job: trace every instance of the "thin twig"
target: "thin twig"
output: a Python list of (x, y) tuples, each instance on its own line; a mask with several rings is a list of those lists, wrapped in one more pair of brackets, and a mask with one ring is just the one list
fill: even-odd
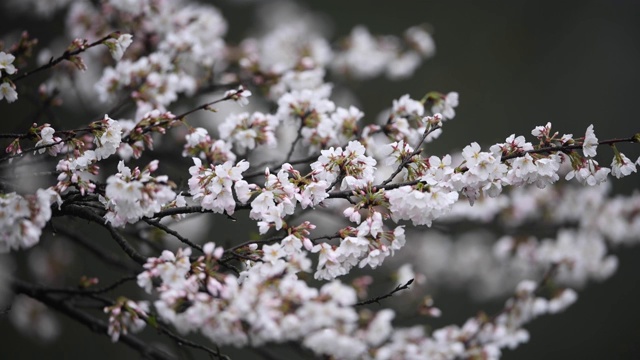
[(437, 125), (429, 128), (426, 128), (424, 132), (420, 141), (413, 152), (409, 156), (405, 157), (395, 170), (386, 180), (381, 183), (381, 185), (386, 185), (392, 181), (412, 159), (415, 156), (422, 152), (422, 145), (428, 135), (437, 130), (441, 128), (441, 127)]
[[(204, 209), (200, 206), (187, 206), (183, 207), (170, 208), (156, 213), (150, 218), (155, 219), (160, 219), (168, 216), (188, 214), (195, 213), (213, 213), (213, 211)], [(236, 202), (235, 210), (247, 210), (251, 208), (250, 203), (243, 204)], [(230, 217), (227, 213), (226, 216)]]
[(314, 244), (320, 240), (332, 240), (337, 238), (341, 238), (341, 237), (339, 233), (336, 233), (332, 235), (326, 235), (312, 238), (308, 239), (311, 240)]
[(165, 327), (159, 325), (157, 328), (160, 332), (166, 335), (176, 342), (177, 346), (181, 346), (185, 345), (189, 347), (205, 351), (211, 356), (214, 356), (219, 359), (231, 360), (229, 356), (220, 353), (219, 349), (216, 345), (216, 350), (207, 347), (191, 341), (174, 333)]
[(143, 219), (146, 223), (150, 225), (160, 229), (169, 234), (177, 238), (177, 239), (185, 244), (202, 252), (202, 247), (199, 245), (192, 242), (178, 233), (177, 231), (171, 229), (165, 225), (161, 224), (159, 220)]
[(52, 67), (65, 60), (70, 60), (74, 56), (79, 54), (93, 47), (101, 44), (112, 37), (112, 34), (110, 34), (94, 42), (89, 44), (82, 48), (72, 51), (65, 51), (62, 55), (57, 58), (52, 58), (48, 63), (41, 66), (37, 68), (23, 73), (10, 80), (15, 83), (29, 76)]
[[(410, 181), (401, 183), (389, 184), (383, 186), (377, 185), (372, 187), (373, 191), (380, 190), (378, 189), (390, 190), (398, 188), (405, 186), (413, 186), (423, 181), (419, 180), (414, 180)], [(353, 195), (354, 195), (355, 190), (345, 190), (343, 191), (335, 191), (328, 193), (328, 198), (343, 198), (345, 199)]]
[(296, 137), (293, 142), (291, 146), (285, 159), (284, 163), (287, 163), (291, 158), (297, 144), (302, 138), (302, 130), (304, 126), (304, 121), (307, 116), (306, 114), (301, 118), (301, 122), (299, 128), (298, 128)]
[(360, 306), (373, 303), (378, 303), (382, 300), (388, 298), (392, 296), (396, 293), (403, 290), (409, 289), (409, 286), (414, 282), (413, 278), (403, 285), (399, 285), (394, 289), (388, 293), (384, 295), (371, 299), (354, 304), (354, 306)]
[(35, 152), (41, 149), (46, 149), (55, 146), (59, 144), (63, 144), (70, 139), (61, 139), (63, 140), (56, 141), (48, 144), (31, 147), (32, 148), (22, 149), (21, 153), (10, 154), (1, 158), (0, 157), (0, 162), (3, 162), (10, 159), (18, 157), (22, 157), (33, 152)]
[(212, 105), (231, 99), (231, 97), (234, 95), (232, 94), (216, 100), (201, 105), (197, 107), (183, 113), (175, 116), (175, 119), (182, 119), (187, 116), (193, 113), (201, 110), (205, 110)]
[(226, 253), (230, 252), (235, 254), (236, 256), (235, 251), (243, 247), (253, 244), (267, 244), (276, 242), (281, 240), (285, 238), (281, 236), (275, 236), (270, 238), (259, 240), (253, 240), (244, 242), (240, 244), (236, 245), (224, 251)]

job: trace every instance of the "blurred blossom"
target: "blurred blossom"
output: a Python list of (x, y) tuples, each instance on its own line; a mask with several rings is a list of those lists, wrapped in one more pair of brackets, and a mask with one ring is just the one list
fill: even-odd
[(51, 311), (43, 304), (25, 295), (17, 295), (14, 299), (9, 314), (9, 318), (13, 325), (26, 337), (46, 342), (50, 342), (55, 340), (60, 335), (61, 331), (60, 324)]

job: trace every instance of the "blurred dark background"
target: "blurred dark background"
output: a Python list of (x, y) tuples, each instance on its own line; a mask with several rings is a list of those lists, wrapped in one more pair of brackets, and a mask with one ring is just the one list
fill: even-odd
[[(443, 135), (431, 145), (435, 154), (458, 149), (473, 141), (486, 145), (500, 141), (513, 133), (529, 136), (533, 127), (551, 121), (557, 131), (582, 136), (588, 124), (594, 124), (598, 138), (626, 137), (640, 131), (635, 106), (638, 102), (640, 77), (640, 2), (620, 0), (578, 1), (412, 1), (402, 2), (380, 1), (329, 1), (303, 3), (312, 10), (325, 14), (334, 27), (334, 37), (346, 35), (355, 24), (364, 24), (372, 33), (401, 35), (408, 26), (427, 23), (433, 27), (437, 50), (436, 56), (424, 64), (411, 80), (396, 82), (380, 79), (353, 84), (365, 114), (372, 117), (391, 104), (391, 100), (407, 93), (416, 99), (431, 90), (460, 92), (460, 102), (455, 119), (447, 123)], [(620, 259), (619, 271), (604, 283), (593, 283), (579, 293), (578, 302), (563, 314), (538, 319), (529, 326), (531, 341), (514, 351), (505, 351), (503, 359), (530, 359), (601, 358), (640, 359), (640, 308), (637, 304), (640, 293), (640, 247), (614, 250)], [(64, 336), (54, 343), (40, 344), (17, 333), (4, 316), (0, 316), (0, 334), (3, 340), (0, 358), (83, 358), (88, 355), (95, 359), (134, 358), (139, 357), (123, 345), (112, 346), (106, 336), (92, 334), (79, 325), (64, 320)], [(4, 7), (0, 13), (0, 35), (22, 29), (44, 37), (61, 30), (61, 20), (39, 21), (10, 12)], [(225, 1), (217, 4), (230, 23), (230, 40), (240, 40), (254, 21), (251, 2)], [(446, 318), (460, 320), (473, 316), (454, 295), (437, 299)], [(640, 182), (636, 175), (614, 183), (614, 191), (625, 194), (636, 190)], [(618, 148), (634, 160), (640, 155), (639, 146), (622, 145)], [(607, 149), (600, 149), (598, 159), (605, 165), (609, 165), (613, 154)], [(12, 119), (3, 114), (3, 127), (11, 124)]]

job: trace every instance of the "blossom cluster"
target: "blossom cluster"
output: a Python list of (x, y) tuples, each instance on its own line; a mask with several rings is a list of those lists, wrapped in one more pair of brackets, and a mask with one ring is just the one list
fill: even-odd
[[(558, 269), (556, 279), (559, 283), (579, 289), (591, 281), (602, 281), (613, 275), (617, 268), (619, 260), (613, 251), (622, 244), (637, 244), (640, 232), (640, 198), (638, 194), (618, 196), (605, 200), (612, 188), (606, 183), (595, 187), (579, 187), (568, 184), (540, 189), (532, 185), (513, 189), (495, 198), (487, 197), (477, 201), (472, 208), (462, 202), (456, 203), (449, 214), (440, 218), (439, 222), (445, 226), (466, 222), (481, 224), (503, 224), (519, 234), (506, 236), (474, 232), (466, 232), (450, 237), (435, 231), (419, 234), (419, 246), (414, 255), (419, 261), (418, 270), (429, 275), (430, 284), (435, 287), (446, 287), (450, 284), (471, 284), (467, 289), (470, 295), (478, 299), (494, 298), (505, 295), (523, 278), (536, 278), (555, 262), (567, 265)], [(518, 233), (518, 229), (532, 223), (536, 223), (554, 232), (539, 236)]]
[(385, 74), (392, 79), (400, 79), (410, 77), (418, 67), (424, 58), (429, 58), (435, 54), (435, 45), (430, 35), (421, 27), (417, 26), (409, 28), (405, 32), (406, 49), (402, 49), (399, 45), (397, 39), (386, 37), (374, 37), (365, 27), (359, 26), (354, 28), (349, 36), (347, 46), (335, 55), (332, 68), (338, 71), (360, 79), (370, 78)]
[(180, 249), (175, 254), (165, 250), (161, 257), (148, 259), (145, 271), (138, 276), (138, 284), (149, 292), (154, 288), (153, 279), (162, 280), (155, 288), (160, 297), (154, 305), (162, 318), (176, 325), (182, 333), (199, 331), (216, 343), (240, 346), (297, 340), (316, 353), (347, 359), (361, 358), (366, 353), (373, 354), (373, 359), (391, 359), (397, 356), (450, 358), (483, 355), (488, 358), (498, 358), (503, 347), (513, 348), (528, 340), (529, 334), (522, 326), (541, 315), (561, 312), (576, 300), (577, 294), (568, 288), (548, 297), (536, 296), (538, 287), (534, 281), (523, 281), (518, 285), (515, 295), (506, 303), (504, 312), (490, 321), (479, 317), (469, 319), (462, 327), (450, 326), (435, 331), (429, 336), (421, 326), (394, 329), (391, 323), (396, 314), (390, 309), (383, 310), (372, 316), (365, 310), (357, 312), (351, 307), (357, 300), (355, 290), (336, 281), (328, 283), (319, 289), (309, 287), (294, 274), (299, 271), (309, 271), (310, 262), (303, 255), (295, 261), (284, 262), (283, 258), (296, 252), (296, 247), (286, 250), (278, 245), (264, 247), (263, 262), (254, 263), (242, 272), (239, 278), (217, 272), (223, 251), (211, 242), (204, 246), (204, 255), (191, 262), (191, 249)]
[(236, 155), (232, 151), (232, 144), (221, 139), (213, 140), (205, 128), (200, 127), (191, 130), (185, 137), (185, 143), (182, 155), (183, 157), (194, 156), (202, 160), (206, 160), (211, 163), (216, 164), (221, 164), (230, 161), (236, 161)]
[(279, 231), (285, 225), (283, 218), (287, 215), (293, 214), (299, 202), (302, 209), (319, 205), (328, 197), (327, 189), (329, 185), (326, 181), (315, 179), (312, 173), (304, 177), (289, 164), (285, 162), (276, 175), (271, 174), (268, 167), (265, 171), (265, 182), (263, 187), (255, 186), (252, 193), (258, 194), (251, 202), (251, 208), (250, 217), (258, 221), (260, 233), (264, 234), (272, 227)]
[[(450, 157), (446, 156), (442, 159), (432, 156), (426, 164), (417, 165), (426, 168), (417, 185), (401, 187), (387, 192), (393, 219), (411, 219), (414, 224), (430, 225), (433, 220), (447, 213), (458, 199), (458, 193), (465, 196), (472, 205), (480, 196), (497, 197), (502, 193), (503, 187), (533, 184), (542, 189), (558, 181), (561, 164), (565, 161), (565, 157), (559, 153), (541, 154), (536, 152), (532, 144), (525, 141), (525, 137), (512, 135), (502, 143), (492, 145), (489, 152), (484, 152), (476, 142), (464, 148), (461, 154), (462, 162), (458, 167), (452, 167)], [(594, 159), (582, 157), (573, 151), (569, 156), (573, 168), (567, 174), (565, 179), (569, 180), (576, 176), (581, 183), (592, 186), (605, 181), (610, 169), (598, 166)], [(615, 170), (620, 176), (636, 171), (636, 166), (624, 154), (617, 152), (614, 159), (614, 165), (625, 163), (624, 173), (620, 170)], [(545, 144), (555, 141), (556, 137), (547, 135), (550, 131), (551, 123), (543, 127), (538, 127), (531, 132)], [(594, 154), (595, 150), (590, 150), (595, 137), (592, 126), (590, 126), (581, 146), (590, 154)], [(398, 150), (392, 150), (386, 163), (396, 163)], [(575, 142), (570, 135), (564, 135), (560, 141), (563, 144)], [(411, 151), (405, 148), (400, 153), (405, 155)], [(391, 147), (398, 149), (400, 145), (394, 142)]]
[(223, 139), (227, 139), (237, 147), (239, 153), (244, 153), (248, 150), (252, 150), (258, 145), (265, 145), (270, 147), (274, 147), (278, 144), (274, 133), (279, 123), (278, 118), (272, 115), (256, 112), (251, 114), (247, 113), (235, 114), (228, 116), (224, 122), (219, 127), (219, 136)]
[(23, 196), (13, 192), (0, 195), (0, 253), (4, 253), (22, 248), (29, 248), (35, 245), (39, 242), (43, 229), (52, 216), (52, 211), (51, 206), (60, 199), (58, 194), (51, 188), (47, 189), (38, 189), (35, 195)]
[(39, 134), (40, 140), (35, 144), (41, 154), (46, 149), (50, 155), (55, 156), (60, 153), (66, 154), (64, 159), (59, 160), (56, 169), (58, 173), (56, 189), (61, 194), (70, 187), (75, 187), (83, 193), (94, 193), (96, 185), (92, 180), (92, 176), (98, 173), (97, 162), (107, 158), (116, 153), (121, 145), (123, 129), (118, 121), (112, 119), (105, 115), (103, 119), (90, 124), (90, 130), (92, 137), (93, 150), (90, 145), (80, 140), (71, 138), (66, 141), (55, 135), (55, 130), (47, 124), (42, 127)]
[(59, 136), (55, 136), (55, 129), (48, 124), (44, 124), (40, 131), (39, 136), (40, 139), (36, 142), (35, 147), (38, 148), (37, 152), (41, 154), (46, 151), (50, 156), (55, 156), (63, 150), (64, 144)]
[(45, 305), (35, 300), (24, 295), (17, 295), (12, 304), (12, 310), (9, 315), (9, 319), (14, 326), (20, 331), (34, 338), (48, 342), (53, 340), (61, 333), (61, 327), (54, 316)]
[[(175, 324), (182, 333), (198, 331), (218, 344), (232, 344), (236, 346), (259, 345), (269, 342), (301, 341), (303, 345), (318, 353), (349, 359), (360, 358), (369, 347), (379, 345), (391, 333), (392, 310), (381, 311), (375, 318), (361, 321), (361, 317), (352, 306), (357, 300), (355, 290), (336, 281), (325, 284), (319, 289), (310, 287), (295, 274), (299, 271), (309, 271), (310, 261), (303, 257), (294, 262), (285, 262), (275, 248), (265, 247), (263, 262), (254, 263), (243, 271), (239, 278), (219, 272), (222, 251), (218, 251), (213, 243), (205, 244), (205, 254), (190, 262), (191, 251), (187, 249), (172, 253), (165, 250), (161, 257), (148, 259), (145, 271), (138, 276), (139, 285), (151, 291), (153, 279), (161, 279), (161, 284), (155, 288), (159, 293), (159, 299), (154, 304), (161, 318)], [(341, 340), (336, 344), (336, 337)]]
[(121, 161), (118, 165), (118, 173), (109, 177), (105, 191), (105, 196), (102, 201), (107, 211), (105, 219), (116, 227), (120, 227), (128, 223), (135, 223), (143, 217), (149, 217), (167, 207), (183, 206), (187, 203), (184, 198), (173, 191), (166, 175), (152, 176), (153, 172), (158, 169), (158, 161), (154, 161), (141, 170), (137, 167), (132, 170)]
[(314, 172), (317, 179), (322, 180), (333, 185), (340, 183), (340, 190), (361, 188), (374, 181), (374, 176), (376, 161), (374, 158), (365, 155), (366, 150), (360, 142), (356, 141), (351, 141), (343, 150), (341, 147), (335, 148), (332, 147), (326, 150), (322, 150), (320, 156), (317, 161), (312, 163), (311, 167)]
[(149, 303), (145, 301), (134, 302), (134, 301), (124, 298), (120, 298), (115, 304), (104, 308), (104, 312), (109, 315), (108, 333), (111, 337), (112, 342), (117, 342), (121, 334), (135, 333), (138, 332), (144, 328), (146, 324), (145, 320), (148, 316), (149, 308)]
[(314, 246), (310, 251), (319, 253), (317, 270), (313, 276), (317, 279), (330, 280), (348, 273), (357, 264), (361, 269), (367, 265), (374, 269), (382, 264), (385, 259), (404, 246), (406, 241), (403, 226), (399, 226), (394, 229), (386, 232), (383, 228), (382, 214), (374, 211), (371, 216), (361, 222), (357, 229), (347, 228), (342, 230), (340, 244), (336, 247), (323, 243)]
[(577, 294), (572, 290), (566, 288), (551, 298), (537, 296), (535, 291), (539, 289), (535, 281), (525, 280), (518, 284), (515, 294), (505, 305), (503, 312), (493, 319), (489, 320), (478, 317), (469, 319), (461, 326), (453, 325), (437, 329), (429, 337), (425, 332), (424, 328), (419, 326), (403, 329), (396, 329), (388, 343), (377, 349), (375, 359), (416, 358), (440, 358), (444, 359), (469, 358), (498, 359), (501, 355), (501, 349), (506, 348), (513, 349), (529, 340), (529, 334), (522, 326), (539, 316), (561, 312), (577, 300)]
[(234, 191), (240, 202), (246, 203), (250, 197), (250, 186), (246, 181), (242, 179), (242, 173), (248, 169), (249, 163), (245, 161), (241, 161), (234, 165), (230, 160), (220, 165), (204, 166), (199, 158), (193, 158), (194, 165), (188, 169), (191, 176), (188, 182), (191, 196), (192, 194), (194, 200), (198, 200), (203, 209), (219, 213), (225, 212), (230, 215), (234, 213), (236, 206), (236, 201), (234, 197)]

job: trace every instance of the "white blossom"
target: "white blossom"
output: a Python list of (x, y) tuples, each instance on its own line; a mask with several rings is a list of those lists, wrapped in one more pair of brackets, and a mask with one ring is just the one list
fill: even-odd
[(226, 211), (229, 215), (234, 214), (236, 203), (233, 197), (232, 186), (235, 186), (236, 191), (241, 188), (238, 196), (244, 199), (248, 199), (249, 186), (245, 186), (245, 182), (242, 178), (242, 172), (246, 171), (249, 167), (249, 163), (243, 160), (234, 165), (230, 160), (221, 165), (209, 166), (204, 166), (199, 158), (193, 158), (194, 165), (188, 169), (191, 177), (188, 181), (191, 195), (193, 195), (193, 199), (199, 201), (203, 209), (210, 210), (219, 213)]
[(585, 156), (590, 157), (595, 157), (597, 153), (598, 140), (595, 134), (593, 129), (593, 125), (590, 125), (587, 129), (584, 140), (583, 145), (583, 152)]
[(123, 130), (118, 121), (112, 119), (105, 115), (102, 121), (103, 128), (98, 133), (94, 140), (96, 147), (95, 152), (97, 160), (103, 159), (115, 154), (120, 146), (122, 137)]
[(104, 43), (108, 48), (110, 53), (114, 60), (119, 61), (123, 56), (126, 49), (130, 46), (133, 41), (133, 36), (130, 34), (120, 34), (117, 38), (108, 39)]
[(225, 91), (224, 98), (231, 99), (236, 102), (242, 107), (247, 105), (250, 103), (249, 102), (248, 98), (252, 95), (251, 91), (247, 90), (242, 86), (241, 86), (236, 90), (230, 90), (226, 92)]
[(433, 114), (440, 113), (446, 119), (453, 119), (455, 116), (455, 109), (459, 103), (459, 94), (456, 92), (451, 92), (446, 94), (443, 99), (439, 100), (432, 106), (431, 111)]
[(104, 219), (119, 228), (127, 223), (134, 223), (144, 216), (149, 217), (176, 199), (176, 194), (167, 183), (167, 176), (152, 177), (151, 173), (157, 169), (157, 161), (151, 162), (146, 168), (141, 171), (137, 168), (133, 171), (120, 161), (118, 165), (118, 173), (108, 178), (105, 193), (104, 206), (108, 211)]
[(14, 65), (13, 64), (14, 59), (15, 61), (15, 56), (14, 56), (10, 53), (6, 53), (2, 51), (1, 53), (0, 51), (0, 79), (2, 76), (2, 72), (7, 73), (5, 74), (11, 75), (15, 73), (17, 71)]
[(621, 178), (629, 175), (633, 172), (637, 172), (635, 163), (628, 159), (624, 154), (620, 153), (619, 156), (614, 156), (611, 166), (611, 173), (617, 178)]
[(10, 82), (2, 82), (2, 84), (0, 84), (0, 100), (5, 99), (9, 103), (11, 103), (17, 100), (18, 96), (18, 95), (15, 89), (11, 84)]

